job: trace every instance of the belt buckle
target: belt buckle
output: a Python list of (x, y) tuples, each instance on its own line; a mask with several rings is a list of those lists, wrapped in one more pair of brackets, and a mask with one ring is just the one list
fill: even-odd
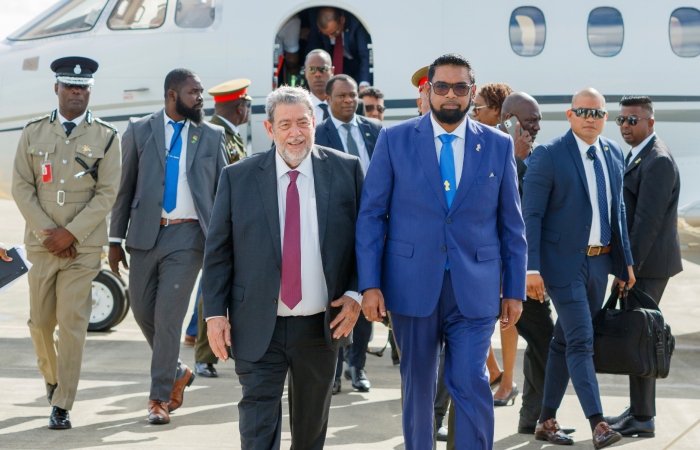
[[(593, 257), (595, 256), (599, 256), (602, 252), (603, 247), (601, 247), (589, 246), (587, 253), (587, 256)], [(591, 249), (597, 249), (597, 253), (596, 254), (592, 254), (591, 251)]]
[(65, 203), (65, 198), (66, 192), (62, 190), (58, 190), (60, 191), (57, 191), (57, 200), (56, 198), (57, 203), (59, 206), (63, 206)]
[(167, 227), (169, 226), (170, 219), (167, 219), (166, 217), (165, 221), (166, 221), (165, 225), (162, 226)]

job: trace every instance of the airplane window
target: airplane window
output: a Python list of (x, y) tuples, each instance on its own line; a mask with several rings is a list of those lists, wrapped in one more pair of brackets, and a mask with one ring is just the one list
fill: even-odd
[(215, 17), (215, 0), (178, 0), (176, 10), (175, 21), (178, 26), (182, 28), (207, 28), (213, 24)]
[(669, 26), (669, 34), (671, 46), (673, 50), (678, 56), (685, 57), (694, 57), (700, 55), (700, 10), (693, 8), (686, 7), (676, 9), (671, 15)]
[(622, 49), (624, 37), (624, 26), (621, 13), (617, 9), (610, 7), (600, 7), (592, 10), (588, 19), (588, 26), (587, 30), (589, 47), (595, 55), (603, 57), (611, 57), (617, 55)]
[(119, 0), (114, 8), (107, 22), (109, 28), (113, 30), (128, 30), (151, 29), (158, 28), (164, 23), (166, 11), (167, 0)]
[(535, 56), (541, 53), (544, 47), (546, 34), (546, 28), (544, 16), (541, 10), (535, 7), (519, 7), (512, 12), (511, 16), (509, 29), (511, 46), (513, 51), (520, 56)]
[(88, 31), (92, 29), (104, 8), (108, 0), (63, 0), (55, 5), (29, 24), (7, 38), (11, 40), (24, 40), (37, 39), (72, 33)]

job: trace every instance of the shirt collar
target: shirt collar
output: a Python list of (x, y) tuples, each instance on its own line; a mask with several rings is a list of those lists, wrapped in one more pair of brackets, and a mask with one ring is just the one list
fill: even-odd
[(59, 113), (61, 112), (57, 110), (57, 116), (61, 125), (62, 125), (67, 122), (71, 122), (75, 124), (76, 126), (80, 125), (85, 118), (87, 113), (87, 110), (82, 114), (74, 119), (69, 121), (69, 120), (64, 117)]
[(233, 124), (223, 116), (217, 114), (217, 118), (218, 117), (226, 124), (230, 127), (235, 134), (240, 134), (238, 127)]
[(631, 148), (630, 152), (634, 155), (635, 155), (641, 151), (650, 141), (655, 135), (655, 132), (654, 132), (650, 135), (643, 141), (638, 145), (634, 147)]
[(322, 100), (317, 97), (311, 92), (309, 92), (311, 96), (312, 102), (314, 106), (315, 107), (322, 103), (328, 103), (324, 100)]
[(591, 146), (592, 145), (596, 147), (596, 152), (600, 151), (600, 138), (596, 139), (595, 143), (593, 144), (589, 144), (584, 141), (580, 138), (574, 133), (572, 132), (573, 135), (577, 143), (580, 153), (585, 156), (588, 150)]
[(183, 128), (183, 129), (189, 125), (189, 120), (187, 119), (183, 122), (178, 122), (170, 118), (164, 110), (163, 113), (164, 119), (164, 123), (166, 128), (166, 130), (168, 126), (170, 121), (172, 121), (176, 123), (184, 123)]
[(466, 130), (467, 121), (469, 120), (466, 116), (463, 120), (453, 132), (449, 133), (437, 122), (431, 111), (430, 116), (430, 120), (431, 120), (435, 138), (439, 138), (440, 135), (445, 134), (450, 134), (454, 135), (463, 140), (465, 140)]
[(311, 160), (311, 153), (303, 160), (299, 166), (295, 169), (290, 168), (280, 155), (275, 147), (275, 152), (276, 172), (278, 180), (290, 171), (295, 170), (308, 179), (313, 179), (313, 168)]
[[(330, 117), (334, 124), (336, 128), (337, 129), (341, 129), (339, 128), (345, 124), (346, 123), (336, 118), (331, 114), (330, 113)], [(355, 115), (354, 113), (353, 117), (348, 123), (354, 126), (358, 126), (356, 113)]]

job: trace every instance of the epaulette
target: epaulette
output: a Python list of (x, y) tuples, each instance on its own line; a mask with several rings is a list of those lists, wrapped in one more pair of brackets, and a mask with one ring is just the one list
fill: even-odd
[(33, 118), (29, 120), (25, 126), (27, 126), (33, 123), (35, 123), (43, 120), (50, 117), (50, 114), (46, 114), (46, 115)]
[(93, 117), (93, 120), (98, 123), (106, 127), (111, 129), (114, 133), (118, 133), (118, 129), (113, 125), (112, 124), (101, 119), (97, 117)]

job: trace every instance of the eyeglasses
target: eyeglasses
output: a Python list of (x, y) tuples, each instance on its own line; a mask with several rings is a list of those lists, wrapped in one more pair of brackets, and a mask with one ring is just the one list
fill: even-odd
[(310, 74), (315, 74), (317, 71), (323, 74), (323, 73), (328, 72), (332, 69), (332, 67), (328, 65), (323, 65), (325, 66), (313, 66), (305, 67), (304, 71), (306, 71)]
[(629, 116), (625, 116), (619, 115), (615, 120), (615, 121), (618, 126), (622, 126), (626, 120), (630, 126), (636, 126), (639, 120), (649, 120), (653, 119), (653, 117), (647, 118), (640, 118), (634, 115)]
[(434, 93), (441, 96), (447, 95), (451, 88), (456, 96), (463, 97), (468, 95), (473, 85), (468, 84), (464, 83), (451, 84), (442, 82), (437, 82), (435, 83), (429, 82), (431, 86)]
[[(365, 109), (367, 113), (371, 113), (374, 112), (375, 108), (375, 105), (371, 105), (365, 104)], [(381, 114), (382, 113), (385, 111), (385, 106), (380, 105), (376, 105), (376, 108), (377, 112)]]
[(570, 110), (578, 117), (586, 119), (592, 117), (595, 119), (602, 119), (606, 117), (607, 111), (602, 109), (579, 108)]
[(482, 109), (484, 108), (488, 108), (490, 106), (486, 105), (482, 105), (480, 106), (475, 106), (471, 109), (473, 109), (473, 112), (477, 112)]

